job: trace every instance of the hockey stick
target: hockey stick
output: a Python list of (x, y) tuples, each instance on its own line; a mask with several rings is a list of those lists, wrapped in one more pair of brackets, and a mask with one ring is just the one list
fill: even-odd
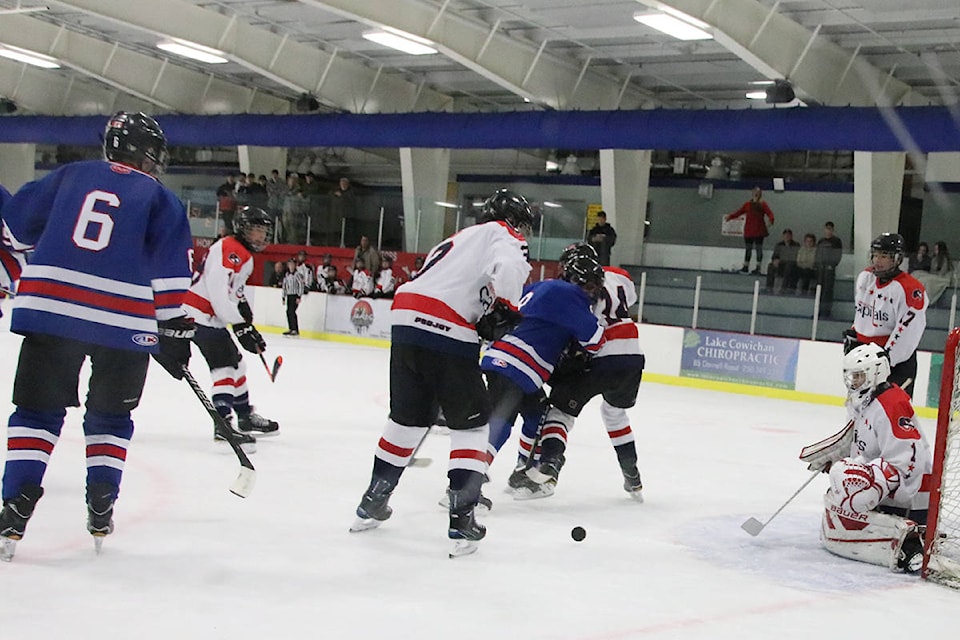
[(800, 494), (802, 490), (808, 486), (821, 472), (818, 468), (783, 504), (763, 523), (752, 517), (743, 522), (741, 528), (752, 536), (757, 536), (782, 510)]
[(183, 375), (196, 396), (201, 402), (214, 422), (217, 434), (223, 437), (229, 444), (240, 462), (241, 468), (240, 473), (230, 489), (231, 493), (243, 498), (248, 497), (254, 488), (256, 475), (254, 467), (236, 439), (233, 430), (216, 409), (206, 394), (194, 378), (186, 365), (182, 365)]
[(281, 356), (277, 356), (273, 364), (272, 368), (269, 366), (264, 356), (262, 351), (257, 351), (258, 355), (265, 368), (266, 371), (272, 382), (275, 382), (279, 369), (283, 361)]
[(433, 424), (427, 428), (427, 429), (414, 450), (410, 460), (407, 465), (409, 467), (426, 467), (432, 464), (432, 458), (428, 457), (417, 458), (417, 454), (421, 448), (433, 428)]

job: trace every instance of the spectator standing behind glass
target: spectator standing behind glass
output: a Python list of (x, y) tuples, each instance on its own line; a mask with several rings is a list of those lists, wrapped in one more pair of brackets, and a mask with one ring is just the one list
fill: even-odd
[(287, 191), (284, 201), (282, 220), (283, 228), (283, 242), (289, 244), (298, 244), (303, 242), (305, 238), (305, 223), (306, 201), (302, 194), (299, 178), (296, 173), (291, 173), (287, 181)]
[(370, 245), (370, 241), (368, 236), (364, 235), (361, 237), (359, 246), (355, 249), (354, 262), (358, 260), (362, 260), (367, 271), (371, 274), (375, 274), (379, 271), (381, 258), (378, 250)]
[(930, 257), (930, 265), (928, 271), (916, 270), (912, 274), (925, 288), (931, 305), (937, 303), (946, 290), (954, 285), (955, 281), (954, 269), (946, 243), (938, 240), (934, 245), (932, 257)]
[(786, 293), (794, 293), (797, 286), (797, 264), (796, 259), (800, 244), (793, 239), (792, 229), (785, 229), (782, 235), (782, 240), (775, 245), (770, 263), (767, 268), (766, 283), (766, 292), (773, 293), (776, 276), (783, 279), (781, 292)]
[(354, 262), (354, 267), (352, 272), (351, 287), (351, 293), (355, 298), (368, 297), (371, 295), (374, 289), (374, 280), (373, 276), (366, 267), (362, 258), (356, 258)]
[(393, 271), (393, 260), (389, 255), (382, 256), (381, 267), (376, 277), (374, 290), (372, 294), (373, 298), (392, 298), (393, 296), (396, 284), (396, 278)]
[(769, 234), (764, 218), (769, 219), (770, 225), (774, 224), (774, 214), (762, 197), (762, 190), (759, 186), (755, 186), (752, 191), (751, 199), (743, 204), (739, 209), (724, 218), (728, 221), (745, 216), (743, 236), (745, 244), (744, 264), (740, 272), (748, 274), (752, 251), (756, 250), (756, 266), (752, 274), (761, 275), (762, 253), (762, 246), (764, 238)]
[(297, 311), (301, 298), (304, 294), (305, 290), (304, 283), (298, 270), (295, 259), (290, 258), (287, 263), (287, 272), (284, 277), (282, 285), (283, 291), (283, 301), (286, 307), (286, 313), (288, 325), (288, 330), (282, 335), (293, 336), (299, 336), (299, 331)]
[(587, 232), (587, 242), (596, 250), (599, 262), (604, 266), (610, 266), (611, 251), (616, 242), (617, 236), (616, 232), (612, 226), (607, 221), (607, 214), (602, 210), (597, 213), (597, 223)]
[(925, 242), (920, 242), (916, 253), (909, 258), (908, 272), (912, 274), (916, 271), (931, 271), (931, 257), (929, 253), (929, 245)]
[(832, 314), (832, 304), (833, 300), (836, 274), (836, 268), (842, 257), (842, 241), (834, 235), (834, 222), (827, 221), (824, 227), (824, 236), (817, 242), (816, 253), (817, 283), (821, 285), (820, 318), (830, 318)]
[(278, 170), (273, 169), (270, 177), (267, 181), (265, 186), (267, 194), (267, 208), (268, 212), (272, 217), (277, 218), (282, 214), (283, 206), (283, 201), (286, 191), (286, 185), (284, 179), (281, 178)]
[[(225, 182), (218, 187), (216, 191), (216, 195), (218, 199), (218, 207), (223, 225), (228, 234), (233, 228), (233, 218), (237, 207), (236, 192), (236, 183), (234, 175), (228, 175)], [(224, 233), (220, 233), (221, 237), (227, 235)]]
[(807, 295), (811, 288), (812, 284), (815, 284), (817, 275), (816, 268), (816, 238), (814, 234), (809, 233), (804, 235), (804, 240), (802, 245), (797, 252), (797, 269), (798, 291), (799, 295)]
[(274, 262), (274, 270), (269, 279), (268, 286), (275, 287), (282, 287), (283, 280), (287, 272), (287, 266), (285, 262), (281, 261)]

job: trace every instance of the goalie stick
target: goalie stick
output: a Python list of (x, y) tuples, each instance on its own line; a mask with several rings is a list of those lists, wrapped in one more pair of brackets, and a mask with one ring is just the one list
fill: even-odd
[(762, 523), (755, 518), (751, 517), (742, 523), (741, 528), (749, 534), (755, 537), (760, 534), (765, 527), (792, 501), (822, 472), (818, 468), (767, 520), (768, 521)]
[(183, 376), (197, 397), (202, 403), (215, 424), (217, 433), (225, 439), (229, 444), (240, 462), (241, 468), (240, 473), (229, 490), (242, 499), (248, 497), (252, 491), (255, 484), (256, 474), (254, 467), (238, 442), (231, 427), (219, 413), (203, 390), (194, 378), (186, 365), (182, 365)]

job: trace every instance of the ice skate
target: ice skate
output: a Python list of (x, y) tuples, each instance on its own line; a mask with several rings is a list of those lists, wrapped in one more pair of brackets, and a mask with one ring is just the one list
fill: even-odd
[[(228, 423), (225, 428), (231, 434), (230, 437), (239, 444), (244, 452), (248, 454), (252, 454), (256, 452), (256, 438), (246, 433), (241, 432), (231, 428)], [(219, 426), (215, 426), (214, 433), (214, 441), (225, 441), (228, 439)]]
[(624, 482), (623, 487), (626, 492), (636, 501), (642, 503), (643, 499), (642, 491), (643, 487), (639, 472), (634, 465), (633, 469), (623, 471)]
[(249, 415), (237, 415), (237, 430), (244, 434), (256, 437), (273, 436), (278, 434), (279, 430), (279, 426), (277, 422), (263, 417), (256, 413), (252, 412)]
[(448, 557), (452, 558), (469, 555), (477, 551), (479, 541), (485, 537), (486, 531), (485, 527), (476, 522), (474, 505), (469, 502), (468, 490), (448, 490), (448, 501), (450, 505), (448, 536), (454, 543)]
[(921, 570), (924, 558), (923, 551), (923, 543), (919, 536), (914, 535), (906, 539), (901, 547), (897, 564), (897, 569), (906, 573), (915, 574)]
[(565, 457), (561, 454), (557, 456), (548, 458), (542, 458), (539, 464), (527, 470), (526, 474), (529, 479), (538, 484), (544, 484), (550, 482), (556, 484), (561, 469), (565, 461)]
[(113, 514), (114, 501), (113, 496), (114, 487), (100, 483), (94, 483), (87, 489), (88, 501), (87, 508), (88, 512), (87, 529), (94, 538), (95, 551), (99, 555), (102, 549), (103, 538), (114, 531)]
[(535, 482), (527, 476), (525, 472), (521, 472), (516, 477), (515, 482), (516, 486), (511, 485), (510, 490), (513, 496), (514, 500), (523, 501), (550, 497), (555, 494), (556, 480), (549, 480), (543, 483), (539, 483)]
[[(485, 514), (490, 512), (492, 509), (492, 500), (488, 498), (481, 493), (475, 508), (477, 512)], [(443, 497), (438, 502), (438, 506), (448, 510), (449, 508), (449, 499), (448, 494), (445, 493)]]
[(12, 560), (17, 542), (22, 539), (28, 522), (33, 513), (37, 502), (43, 496), (43, 489), (36, 485), (28, 485), (21, 488), (20, 495), (15, 498), (5, 501), (3, 508), (0, 512), (0, 560), (8, 562)]
[(356, 510), (356, 519), (350, 527), (349, 532), (360, 532), (376, 528), (392, 516), (392, 508), (387, 504), (394, 488), (386, 479), (375, 479), (362, 498), (360, 504)]

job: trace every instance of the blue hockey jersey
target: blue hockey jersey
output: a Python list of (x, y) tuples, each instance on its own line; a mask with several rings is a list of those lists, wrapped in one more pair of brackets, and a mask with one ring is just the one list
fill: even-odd
[(189, 254), (192, 243), (186, 211), (173, 192), (147, 174), (121, 164), (104, 161), (85, 161), (69, 164), (36, 181), (24, 185), (0, 210), (0, 216), (16, 248), (33, 250), (28, 264), (23, 269), (12, 312), (11, 331), (22, 334), (43, 333), (121, 349), (155, 352), (158, 346), (157, 321), (181, 315), (180, 305), (190, 282)]
[(501, 339), (494, 342), (485, 352), (481, 362), (481, 370), (495, 371), (511, 379), (526, 393), (535, 392), (548, 380), (563, 350), (572, 339), (577, 340), (588, 352), (595, 353), (602, 344), (604, 331), (592, 309), (590, 299), (579, 286), (562, 280), (547, 280), (526, 285), (519, 307), (523, 317), (517, 326)]

